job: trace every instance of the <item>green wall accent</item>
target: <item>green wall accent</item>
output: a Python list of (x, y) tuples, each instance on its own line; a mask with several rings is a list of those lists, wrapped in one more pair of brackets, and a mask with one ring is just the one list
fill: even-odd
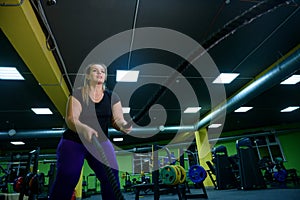
[(300, 175), (300, 160), (299, 153), (300, 145), (299, 147), (300, 136), (300, 132), (293, 132), (286, 134), (282, 134), (278, 136), (286, 159), (286, 163), (285, 161), (284, 164), (287, 169), (294, 168), (297, 170), (298, 176)]
[(215, 146), (216, 147), (221, 146), (221, 145), (226, 147), (227, 149), (228, 156), (230, 156), (236, 154), (237, 154), (236, 148), (236, 144), (235, 142), (237, 141), (233, 140), (230, 140), (232, 141), (217, 142)]

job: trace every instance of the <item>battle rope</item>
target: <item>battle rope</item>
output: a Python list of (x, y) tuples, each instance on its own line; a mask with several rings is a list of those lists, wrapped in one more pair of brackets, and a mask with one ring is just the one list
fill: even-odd
[(116, 198), (119, 200), (125, 200), (125, 199), (121, 191), (118, 183), (115, 176), (114, 175), (112, 170), (109, 166), (109, 164), (106, 156), (104, 153), (103, 149), (96, 136), (94, 134), (92, 137), (92, 143), (96, 148), (98, 153), (99, 153), (101, 160), (101, 161), (104, 165), (105, 171), (108, 178), (109, 182), (111, 185)]
[(202, 47), (204, 48), (199, 48), (192, 52), (190, 56), (181, 63), (166, 81), (164, 85), (165, 87), (160, 86), (160, 88), (137, 114), (133, 116), (131, 120), (128, 122), (127, 127), (130, 127), (135, 121), (135, 123), (139, 122), (144, 115), (148, 112), (152, 105), (154, 105), (165, 92), (169, 85), (171, 85), (177, 77), (179, 73), (183, 73), (188, 67), (192, 63), (203, 55), (209, 50), (226, 38), (232, 34), (238, 29), (248, 24), (249, 24), (263, 15), (272, 11), (284, 5), (286, 5), (292, 2), (292, 0), (266, 0), (261, 2), (260, 2), (247, 10), (243, 13), (227, 23), (220, 29), (216, 32), (211, 35), (208, 39), (202, 42)]
[[(174, 72), (167, 80), (164, 85), (167, 86), (171, 85), (176, 78), (178, 73), (181, 73), (185, 71), (191, 63), (200, 57), (205, 53), (212, 48), (217, 44), (232, 34), (238, 29), (252, 22), (263, 15), (272, 11), (273, 11), (279, 7), (287, 4), (291, 2), (291, 0), (267, 0), (259, 3), (249, 9), (226, 24), (208, 39), (201, 44), (204, 49), (200, 48), (196, 50), (190, 55), (188, 59), (184, 60), (176, 69), (177, 73)], [(125, 199), (116, 180), (111, 168), (109, 167), (107, 159), (104, 153), (101, 145), (94, 134), (92, 140), (93, 145), (95, 146), (101, 157), (105, 166), (106, 173), (110, 183), (116, 196), (120, 200), (125, 200)], [(131, 121), (129, 121), (127, 126), (131, 126), (135, 122), (139, 122), (142, 117), (147, 113), (151, 106), (155, 104), (164, 93), (167, 87), (161, 87), (150, 100), (146, 104), (140, 112), (136, 115), (132, 117)]]

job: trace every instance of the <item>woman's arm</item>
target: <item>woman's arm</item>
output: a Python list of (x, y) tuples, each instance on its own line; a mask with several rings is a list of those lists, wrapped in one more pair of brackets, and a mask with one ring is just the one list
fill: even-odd
[(75, 97), (71, 96), (70, 96), (67, 103), (66, 117), (65, 120), (68, 127), (69, 128), (73, 131), (83, 135), (83, 136), (86, 140), (91, 142), (92, 135), (96, 135), (98, 138), (98, 132), (93, 129), (85, 124), (81, 123), (79, 119), (80, 115), (82, 111), (82, 107), (80, 103)]
[(124, 133), (128, 133), (132, 130), (132, 126), (128, 127), (125, 128), (126, 124), (127, 126), (127, 121), (124, 119), (122, 107), (120, 100), (119, 102), (115, 103), (112, 108), (113, 118), (113, 123), (112, 123), (114, 128), (123, 132)]

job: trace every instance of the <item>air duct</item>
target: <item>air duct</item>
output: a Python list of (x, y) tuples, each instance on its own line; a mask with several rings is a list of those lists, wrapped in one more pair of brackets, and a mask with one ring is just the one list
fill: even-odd
[(215, 120), (221, 116), (225, 109), (227, 114), (231, 112), (255, 97), (259, 95), (265, 91), (280, 83), (283, 79), (293, 74), (300, 69), (300, 44), (293, 49), (263, 72), (257, 76), (237, 93), (227, 100), (227, 102), (215, 109), (211, 113), (207, 115), (197, 123), (196, 122), (195, 126), (197, 130), (202, 128), (208, 125), (211, 121)]
[[(300, 44), (293, 49), (263, 72), (257, 76), (250, 82), (234, 95), (230, 98), (224, 103), (220, 105), (194, 125), (184, 126), (149, 127), (143, 128), (133, 128), (133, 132), (131, 135), (133, 136), (141, 134), (148, 134), (160, 132), (161, 133), (166, 133), (189, 132), (198, 130), (209, 125), (211, 122), (220, 118), (225, 109), (227, 114), (239, 107), (260, 94), (278, 84), (284, 79), (293, 74), (300, 69)], [(13, 139), (30, 138), (43, 138), (60, 137), (64, 130), (35, 130), (33, 131), (18, 131), (13, 137), (9, 136), (7, 132), (0, 132), (0, 140), (15, 138)], [(114, 129), (109, 129), (109, 133), (115, 137), (120, 136), (124, 136), (120, 132)]]
[[(239, 91), (231, 97), (225, 102), (221, 104), (215, 108), (208, 114), (199, 121), (193, 125), (185, 126), (177, 126), (159, 127), (133, 128), (132, 136), (142, 134), (150, 134), (154, 132), (167, 133), (174, 133), (195, 131), (208, 126), (211, 122), (220, 118), (224, 112), (229, 113), (257, 96), (261, 94), (265, 91), (280, 83), (284, 79), (293, 74), (300, 69), (300, 44), (293, 49), (260, 74), (247, 84)], [(115, 130), (111, 130), (111, 134), (116, 137), (119, 136), (123, 136), (119, 132)]]
[[(224, 110), (229, 113), (262, 93), (267, 90), (280, 83), (284, 79), (293, 74), (300, 69), (300, 44), (293, 49), (276, 62), (263, 72), (257, 76), (250, 82), (234, 95), (231, 97), (224, 103), (220, 105), (207, 115), (198, 122), (193, 125), (185, 126), (168, 126), (137, 128), (133, 128), (132, 136), (140, 134), (148, 134), (160, 132), (161, 133), (167, 133), (186, 132), (195, 131), (207, 126), (213, 121), (221, 117)], [(26, 138), (44, 138), (57, 137), (61, 136), (64, 130), (35, 130), (33, 131), (18, 131), (13, 137), (9, 136), (7, 132), (0, 132), (0, 140), (5, 139), (13, 138), (17, 139)], [(109, 131), (111, 135), (115, 137), (124, 135), (118, 131), (114, 129), (110, 129)]]
[(51, 130), (16, 130), (16, 133), (12, 136), (9, 135), (8, 132), (0, 132), (0, 140), (22, 139), (27, 138), (25, 139), (36, 138), (50, 138), (61, 137), (64, 130), (63, 129), (59, 130), (53, 130), (49, 129)]

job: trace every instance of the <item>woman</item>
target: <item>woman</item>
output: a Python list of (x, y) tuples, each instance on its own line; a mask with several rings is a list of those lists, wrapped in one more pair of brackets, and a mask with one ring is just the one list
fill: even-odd
[(57, 149), (57, 173), (56, 178), (49, 196), (51, 200), (69, 200), (80, 177), (82, 167), (85, 159), (100, 181), (101, 187), (102, 199), (110, 200), (114, 199), (114, 193), (106, 175), (103, 163), (93, 156), (91, 152), (96, 149), (91, 145), (92, 136), (95, 135), (99, 140), (110, 165), (119, 184), (118, 167), (116, 157), (112, 143), (107, 139), (108, 131), (110, 124), (115, 128), (125, 133), (129, 133), (131, 128), (124, 128), (127, 123), (124, 119), (122, 110), (122, 106), (119, 97), (114, 93), (105, 88), (105, 83), (107, 76), (107, 67), (103, 64), (91, 64), (86, 69), (83, 87), (74, 91), (68, 100), (66, 116), (65, 120), (68, 128), (64, 133)]

